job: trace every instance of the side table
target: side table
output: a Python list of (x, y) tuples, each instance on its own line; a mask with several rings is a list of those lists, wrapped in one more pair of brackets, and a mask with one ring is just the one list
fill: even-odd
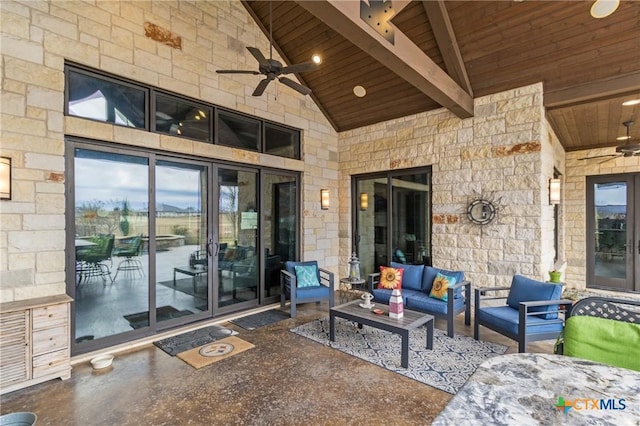
[(362, 279), (357, 280), (353, 280), (347, 277), (348, 278), (341, 278), (339, 286), (339, 293), (340, 303), (347, 303), (350, 299), (349, 297), (351, 290), (357, 290), (361, 291), (366, 290), (366, 280)]

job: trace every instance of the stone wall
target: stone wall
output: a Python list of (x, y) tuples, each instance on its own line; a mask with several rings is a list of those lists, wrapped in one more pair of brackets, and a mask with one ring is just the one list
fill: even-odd
[[(542, 83), (475, 99), (475, 117), (462, 120), (443, 109), (436, 110), (341, 133), (339, 137), (340, 171), (340, 251), (341, 265), (346, 263), (351, 245), (350, 195), (350, 175), (433, 165), (433, 263), (438, 267), (464, 270), (474, 286), (494, 286), (509, 285), (515, 273), (546, 280), (549, 267), (549, 255), (553, 250), (553, 239), (549, 229), (549, 221), (553, 214), (553, 207), (548, 204), (548, 179), (552, 176), (554, 164), (563, 169), (563, 152), (556, 138), (548, 131), (542, 101)], [(490, 225), (481, 226), (470, 223), (466, 216), (466, 206), (478, 195), (494, 200), (499, 206), (497, 217)]]
[[(258, 66), (245, 47), (251, 45), (268, 52), (268, 39), (260, 30), (239, 1), (177, 2), (110, 1), (100, 2), (68, 1), (1, 1), (2, 109), (1, 155), (11, 157), (13, 164), (13, 200), (0, 202), (0, 302), (65, 293), (65, 188), (64, 135), (75, 135), (120, 144), (150, 148), (303, 172), (302, 185), (303, 209), (303, 259), (323, 259), (323, 266), (334, 269), (338, 264), (337, 193), (338, 166), (337, 134), (312, 100), (280, 84), (276, 90), (273, 82), (262, 97), (250, 96), (260, 77), (217, 75), (215, 69), (239, 68), (252, 69)], [(64, 60), (71, 61), (208, 102), (303, 129), (303, 161), (290, 160), (64, 116)], [(320, 211), (319, 194), (321, 188), (331, 188), (333, 207), (327, 211)]]
[(566, 258), (567, 262), (566, 277), (568, 288), (584, 289), (586, 285), (587, 260), (586, 255), (586, 177), (590, 176), (640, 172), (640, 157), (621, 157), (601, 163), (597, 161), (585, 161), (580, 159), (594, 156), (615, 154), (615, 147), (587, 150), (570, 152), (566, 154), (567, 173), (564, 183), (565, 188), (564, 193), (566, 213)]

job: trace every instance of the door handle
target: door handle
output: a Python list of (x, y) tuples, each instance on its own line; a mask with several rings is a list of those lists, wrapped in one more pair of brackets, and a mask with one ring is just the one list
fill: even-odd
[[(219, 249), (219, 244), (217, 243), (213, 243), (211, 239), (210, 239), (207, 244), (206, 247), (207, 251), (207, 255), (210, 257), (215, 255), (216, 256), (218, 255)], [(212, 253), (212, 245), (215, 244), (216, 248), (215, 253)]]

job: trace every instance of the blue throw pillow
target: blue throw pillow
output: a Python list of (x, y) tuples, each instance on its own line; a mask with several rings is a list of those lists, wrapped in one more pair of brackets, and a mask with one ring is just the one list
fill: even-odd
[(317, 266), (313, 265), (296, 265), (295, 269), (297, 288), (318, 287), (320, 284), (317, 277), (318, 272), (317, 270)]
[[(514, 309), (518, 310), (521, 302), (553, 300), (560, 299), (563, 289), (563, 285), (554, 284), (542, 282), (518, 275), (514, 275), (507, 299), (507, 305)], [(541, 312), (558, 309), (558, 304), (554, 305), (547, 305), (536, 307), (530, 307), (529, 312)], [(557, 312), (538, 315), (541, 319), (557, 319)]]

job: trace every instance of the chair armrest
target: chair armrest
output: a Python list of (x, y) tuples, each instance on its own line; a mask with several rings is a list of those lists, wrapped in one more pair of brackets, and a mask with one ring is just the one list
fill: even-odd
[(332, 291), (336, 290), (335, 289), (335, 284), (334, 273), (330, 271), (323, 268), (318, 268), (320, 277), (320, 284), (328, 286), (331, 290)]
[(507, 299), (507, 296), (486, 297), (486, 293), (490, 293), (498, 291), (502, 291), (509, 290), (511, 287), (486, 287), (482, 288), (475, 288), (475, 295), (474, 299), (476, 307), (480, 307), (481, 301), (492, 300), (500, 300)]
[(283, 269), (284, 270), (280, 270), (280, 278), (282, 286), (287, 282), (294, 288), (295, 288), (296, 284), (296, 276), (287, 271)]
[[(567, 299), (553, 299), (555, 300), (534, 301), (520, 302), (521, 309), (524, 308), (524, 315), (526, 316), (539, 315), (551, 313), (559, 313), (568, 311), (571, 306), (572, 301)], [(558, 305), (558, 309), (552, 309), (544, 311), (536, 311), (530, 312), (529, 307), (546, 306), (548, 305)]]

